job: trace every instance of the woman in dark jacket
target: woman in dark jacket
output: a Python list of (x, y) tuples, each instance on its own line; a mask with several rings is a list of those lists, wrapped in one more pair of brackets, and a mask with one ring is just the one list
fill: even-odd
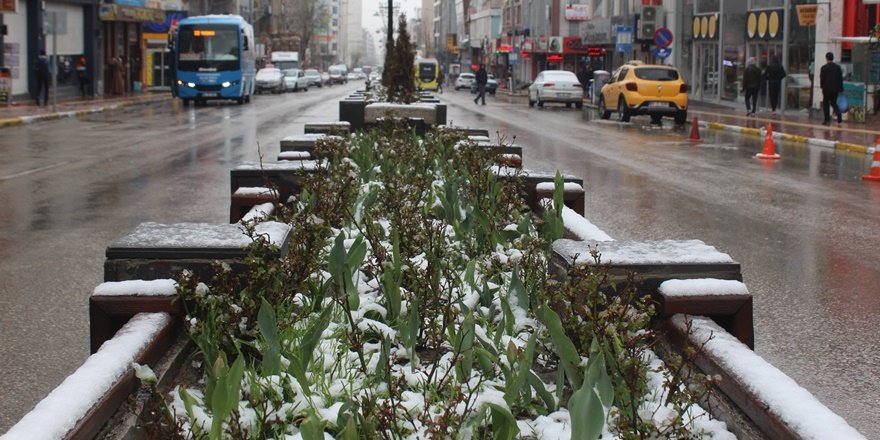
[(768, 91), (771, 109), (774, 114), (779, 106), (779, 101), (782, 79), (786, 76), (786, 72), (784, 68), (780, 63), (777, 57), (774, 56), (765, 71), (765, 77), (768, 82)]

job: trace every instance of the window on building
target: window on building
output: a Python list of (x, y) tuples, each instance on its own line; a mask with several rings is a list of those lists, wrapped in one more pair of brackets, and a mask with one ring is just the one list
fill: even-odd
[(785, 0), (751, 0), (751, 9), (770, 8), (780, 8), (784, 6)]
[(696, 4), (697, 8), (697, 13), (701, 13), (718, 12), (720, 9), (720, 0), (697, 0)]

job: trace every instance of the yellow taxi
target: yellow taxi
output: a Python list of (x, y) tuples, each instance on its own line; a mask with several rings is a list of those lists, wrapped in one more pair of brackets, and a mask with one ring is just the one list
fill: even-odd
[(612, 113), (616, 111), (621, 122), (628, 122), (633, 115), (650, 115), (653, 123), (658, 124), (663, 116), (672, 116), (677, 124), (684, 124), (687, 118), (688, 98), (687, 87), (677, 69), (671, 66), (647, 64), (639, 62), (629, 62), (616, 70), (602, 87), (598, 106), (601, 119), (609, 119)]

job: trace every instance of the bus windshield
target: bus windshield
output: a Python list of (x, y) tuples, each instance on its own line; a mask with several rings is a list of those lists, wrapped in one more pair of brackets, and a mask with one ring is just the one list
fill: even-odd
[(179, 43), (178, 47), (179, 71), (231, 71), (240, 69), (239, 56), (240, 56), (238, 28), (233, 25), (183, 25), (178, 32)]
[(431, 81), (435, 79), (437, 74), (436, 69), (436, 64), (427, 62), (419, 63), (419, 76), (422, 81)]

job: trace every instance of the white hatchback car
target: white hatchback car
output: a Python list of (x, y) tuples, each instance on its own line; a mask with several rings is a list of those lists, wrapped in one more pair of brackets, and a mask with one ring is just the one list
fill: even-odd
[(565, 103), (569, 108), (573, 103), (579, 110), (583, 105), (583, 88), (579, 81), (574, 73), (568, 71), (556, 70), (541, 71), (529, 86), (529, 106), (531, 107), (537, 104), (540, 108), (547, 102), (556, 102)]
[(300, 69), (288, 69), (284, 71), (284, 81), (285, 91), (291, 91), (296, 92), (300, 90), (308, 91), (309, 82), (309, 78), (305, 76), (305, 72)]
[(456, 91), (463, 88), (469, 89), (475, 80), (475, 75), (472, 73), (462, 73), (458, 75), (455, 81), (454, 87)]

